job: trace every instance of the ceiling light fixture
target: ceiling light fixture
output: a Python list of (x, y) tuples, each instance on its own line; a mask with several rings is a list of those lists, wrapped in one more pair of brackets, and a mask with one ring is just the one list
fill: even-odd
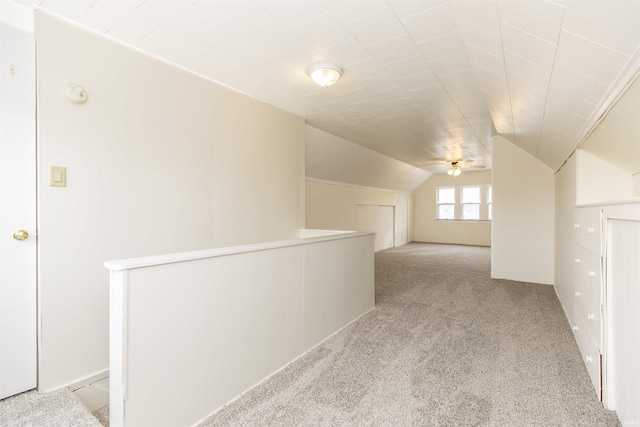
[(457, 163), (458, 162), (452, 162), (451, 167), (451, 169), (447, 171), (447, 174), (451, 176), (456, 177), (460, 175), (461, 174), (461, 170)]
[(343, 72), (342, 68), (335, 64), (328, 62), (319, 62), (312, 65), (309, 69), (309, 74), (315, 83), (322, 87), (326, 88), (336, 83), (341, 76)]

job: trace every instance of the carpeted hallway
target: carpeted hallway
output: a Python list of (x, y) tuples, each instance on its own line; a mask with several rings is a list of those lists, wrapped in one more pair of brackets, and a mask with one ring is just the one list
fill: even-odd
[[(594, 426), (620, 426), (615, 414), (605, 410), (596, 398), (565, 316), (551, 286), (490, 279), (490, 248), (413, 243), (376, 253), (376, 308), (286, 368), (203, 422), (201, 426)], [(41, 395), (31, 392), (0, 401), (0, 426), (86, 426), (99, 424), (67, 390)]]
[(413, 243), (376, 253), (376, 308), (306, 355), (203, 422), (201, 426), (309, 425), (370, 425), (409, 426), (428, 425), (551, 426), (612, 426), (620, 424), (614, 413), (605, 410), (596, 398), (561, 306), (551, 286), (490, 279), (490, 248)]

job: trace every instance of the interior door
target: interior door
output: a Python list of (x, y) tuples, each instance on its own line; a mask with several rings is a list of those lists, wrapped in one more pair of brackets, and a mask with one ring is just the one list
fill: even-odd
[(0, 399), (34, 388), (37, 384), (36, 237), (36, 128), (35, 40), (33, 35), (3, 23), (0, 23), (0, 178)]

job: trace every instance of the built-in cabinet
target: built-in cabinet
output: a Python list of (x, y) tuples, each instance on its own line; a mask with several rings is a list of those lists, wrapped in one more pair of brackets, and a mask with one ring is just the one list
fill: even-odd
[(574, 213), (574, 284), (573, 323), (572, 327), (574, 335), (598, 398), (602, 401), (602, 384), (603, 324), (602, 320), (604, 287), (602, 209), (598, 207), (576, 207)]
[(637, 306), (640, 294), (640, 202), (637, 198), (621, 202), (574, 207), (573, 244), (573, 311), (570, 316), (574, 335), (596, 394), (608, 409), (615, 410), (624, 426), (640, 418), (640, 408), (637, 404), (640, 398), (640, 365), (636, 356), (640, 350), (640, 319), (637, 315)]

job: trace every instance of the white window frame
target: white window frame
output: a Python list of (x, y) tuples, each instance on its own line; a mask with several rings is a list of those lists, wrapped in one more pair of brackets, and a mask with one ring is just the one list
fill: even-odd
[[(492, 184), (470, 184), (468, 185), (442, 186), (436, 187), (436, 221), (446, 221), (450, 222), (454, 221), (467, 222), (491, 222), (489, 215), (492, 211), (491, 202), (488, 201), (488, 195), (490, 191), (492, 195)], [(479, 219), (463, 219), (463, 209), (462, 196), (463, 188), (480, 188)], [(439, 209), (440, 205), (445, 204), (449, 205), (451, 203), (442, 203), (438, 200), (439, 194), (439, 188), (454, 188), (455, 194), (454, 217), (453, 219), (447, 219), (439, 218)]]
[[(456, 218), (457, 214), (458, 195), (458, 189), (454, 186), (444, 186), (436, 188), (436, 220), (450, 221), (453, 219), (440, 218), (440, 205), (452, 205), (454, 208), (454, 218)], [(439, 201), (440, 189), (454, 189), (454, 203), (444, 202)]]

